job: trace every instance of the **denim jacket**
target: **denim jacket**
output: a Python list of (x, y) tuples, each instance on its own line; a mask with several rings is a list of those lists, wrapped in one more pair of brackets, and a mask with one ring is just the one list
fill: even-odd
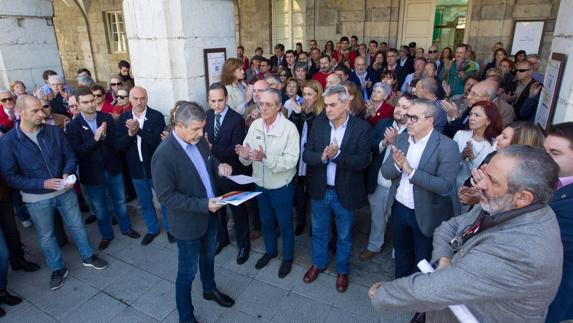
[(37, 137), (39, 145), (35, 143), (25, 134), (20, 130), (19, 123), (0, 140), (0, 172), (7, 185), (15, 189), (21, 190), (27, 193), (38, 194), (49, 193), (53, 190), (44, 189), (44, 180), (52, 178), (62, 178), (63, 174), (74, 174), (77, 167), (77, 159), (62, 130), (55, 126), (45, 124), (41, 127)]

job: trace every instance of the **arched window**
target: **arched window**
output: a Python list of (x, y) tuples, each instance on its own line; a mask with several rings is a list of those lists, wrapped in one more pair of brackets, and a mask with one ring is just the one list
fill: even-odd
[(305, 44), (305, 20), (306, 0), (274, 0), (272, 4), (272, 41), (273, 45), (279, 43), (284, 44), (286, 49), (294, 49), (297, 42)]

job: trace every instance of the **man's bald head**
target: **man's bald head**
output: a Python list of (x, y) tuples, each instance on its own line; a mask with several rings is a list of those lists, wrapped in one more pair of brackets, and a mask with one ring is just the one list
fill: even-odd
[(131, 97), (132, 93), (134, 93), (138, 95), (138, 96), (143, 95), (145, 95), (147, 98), (147, 93), (146, 89), (140, 86), (135, 86), (130, 90), (129, 94)]
[(130, 90), (129, 95), (129, 101), (131, 104), (134, 110), (138, 113), (142, 112), (146, 109), (148, 101), (147, 92), (143, 87), (139, 86), (135, 86)]
[(42, 105), (39, 99), (31, 95), (25, 94), (27, 95), (23, 95), (19, 96), (17, 101), (16, 102), (16, 109), (19, 111), (23, 111), (27, 108), (32, 107), (38, 104)]
[(482, 81), (473, 85), (470, 90), (466, 98), (466, 104), (469, 108), (474, 104), (479, 101), (492, 101), (496, 96), (495, 86), (494, 86), (493, 82), (486, 81)]

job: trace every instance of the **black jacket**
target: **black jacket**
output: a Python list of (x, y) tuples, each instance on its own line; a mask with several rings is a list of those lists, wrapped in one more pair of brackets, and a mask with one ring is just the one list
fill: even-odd
[(114, 144), (115, 126), (113, 118), (108, 113), (97, 112), (96, 117), (97, 127), (101, 126), (103, 122), (107, 123), (106, 135), (96, 142), (94, 138), (94, 134), (81, 114), (76, 117), (67, 125), (66, 130), (68, 140), (78, 159), (79, 167), (79, 179), (82, 184), (91, 185), (96, 185), (104, 183), (105, 179), (105, 171), (112, 175), (116, 175), (122, 172), (122, 165), (119, 159), (118, 153)]

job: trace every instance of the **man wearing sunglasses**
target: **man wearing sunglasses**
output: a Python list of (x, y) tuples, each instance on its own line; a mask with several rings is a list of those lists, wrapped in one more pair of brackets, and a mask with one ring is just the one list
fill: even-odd
[(428, 50), (427, 61), (436, 63), (437, 67), (440, 68), (440, 64), (441, 62), (439, 59), (440, 54), (438, 51), (438, 47), (435, 45), (431, 45)]
[[(536, 83), (535, 87), (540, 87), (533, 78), (533, 65), (528, 61), (524, 61), (515, 63), (516, 78), (515, 77), (513, 103), (515, 114), (518, 120), (532, 121), (535, 116), (536, 109), (539, 98), (539, 90), (536, 94), (529, 92), (535, 92), (530, 90)], [(530, 94), (534, 94), (532, 95), (530, 99)]]
[(4, 134), (14, 127), (14, 120), (16, 119), (15, 112), (15, 99), (13, 94), (8, 90), (4, 89), (0, 89), (0, 133)]

